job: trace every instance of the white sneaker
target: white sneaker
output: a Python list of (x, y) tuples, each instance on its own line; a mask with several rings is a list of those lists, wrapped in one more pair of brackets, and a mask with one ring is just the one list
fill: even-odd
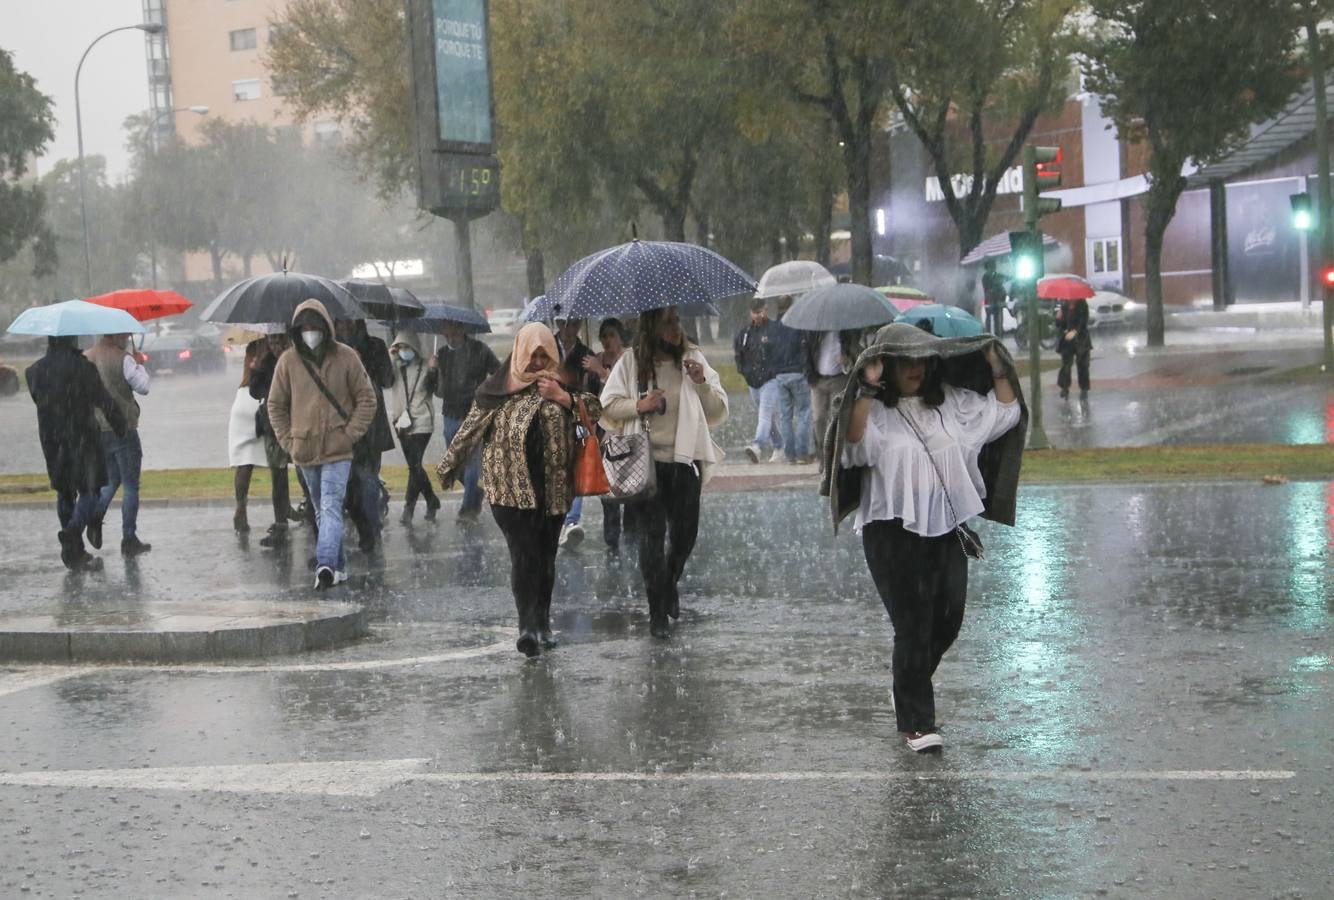
[(348, 573), (344, 570), (335, 570), (334, 572), (333, 585), (337, 586), (346, 583), (348, 580)]
[(923, 733), (911, 732), (907, 735), (906, 742), (908, 747), (916, 752), (926, 752), (943, 747), (943, 741), (940, 735), (934, 732)]
[(574, 549), (582, 542), (584, 535), (582, 527), (578, 522), (565, 523), (562, 528), (558, 542), (558, 546)]
[(757, 444), (751, 443), (744, 448), (745, 453), (751, 463), (759, 463), (763, 452), (761, 448)]
[(786, 462), (788, 458), (782, 448), (775, 448), (772, 452), (767, 462), (773, 463)]

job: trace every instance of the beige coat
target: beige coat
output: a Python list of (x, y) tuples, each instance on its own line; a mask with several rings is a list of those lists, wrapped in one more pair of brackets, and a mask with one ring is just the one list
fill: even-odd
[[(332, 321), (323, 304), (316, 300), (307, 300), (297, 307), (292, 321), (304, 310), (312, 309), (320, 315), (326, 327), (318, 359), (305, 348), (299, 333), (294, 333), (293, 347), (284, 352), (277, 363), (267, 400), (268, 414), (278, 442), (298, 466), (313, 466), (353, 459), (353, 444), (370, 428), (378, 405), (374, 389), (356, 351), (336, 340)], [(348, 417), (344, 419), (320, 390), (298, 354), (303, 354)]]

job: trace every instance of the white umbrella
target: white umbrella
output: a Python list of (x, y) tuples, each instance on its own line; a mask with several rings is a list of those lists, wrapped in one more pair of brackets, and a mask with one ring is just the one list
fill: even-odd
[(837, 278), (818, 262), (807, 260), (792, 260), (769, 268), (760, 279), (754, 297), (763, 299), (788, 295), (799, 295), (817, 288), (833, 285), (837, 283)]

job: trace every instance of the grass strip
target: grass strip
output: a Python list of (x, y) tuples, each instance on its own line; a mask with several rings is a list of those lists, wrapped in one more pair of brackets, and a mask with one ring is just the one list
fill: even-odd
[[(1268, 476), (1306, 480), (1334, 480), (1334, 445), (1219, 444), (1034, 451), (1025, 454), (1021, 480), (1027, 483), (1066, 483), (1207, 480), (1258, 481)], [(225, 500), (233, 497), (233, 476), (231, 468), (146, 470), (141, 479), (141, 498), (155, 500)], [(0, 475), (0, 504), (55, 499), (43, 477), (36, 475)], [(406, 466), (386, 466), (381, 474), (395, 497), (401, 498), (406, 488)], [(267, 469), (256, 470), (250, 491), (251, 503), (267, 499), (270, 488)], [(724, 472), (728, 475), (746, 475), (745, 466)], [(293, 483), (293, 497), (300, 495)]]

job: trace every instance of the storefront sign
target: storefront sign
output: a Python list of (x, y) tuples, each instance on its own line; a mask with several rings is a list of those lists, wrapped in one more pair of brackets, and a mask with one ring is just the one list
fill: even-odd
[[(1016, 166), (1007, 171), (997, 185), (997, 194), (1023, 193), (1023, 174), (1022, 167)], [(951, 180), (954, 196), (959, 197), (966, 195), (971, 189), (974, 179), (974, 175), (961, 173), (953, 176)], [(944, 200), (944, 193), (938, 178), (926, 178), (925, 183), (925, 198), (927, 202), (940, 202)]]

